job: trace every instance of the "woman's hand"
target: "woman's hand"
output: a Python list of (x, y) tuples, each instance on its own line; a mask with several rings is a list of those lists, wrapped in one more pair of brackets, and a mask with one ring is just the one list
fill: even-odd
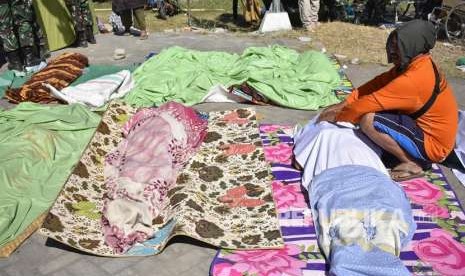
[(338, 104), (332, 105), (324, 109), (321, 113), (317, 120), (317, 122), (325, 121), (330, 122), (335, 122), (336, 118), (339, 113), (346, 105), (346, 101), (344, 101)]

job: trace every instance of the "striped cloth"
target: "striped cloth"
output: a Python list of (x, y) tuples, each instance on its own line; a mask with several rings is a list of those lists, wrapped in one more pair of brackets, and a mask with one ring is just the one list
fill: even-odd
[(51, 95), (48, 89), (43, 86), (45, 82), (59, 90), (60, 90), (66, 87), (81, 75), (83, 70), (88, 64), (88, 58), (82, 54), (78, 53), (64, 53), (50, 61), (46, 67), (32, 75), (30, 79), (23, 84), (20, 88), (11, 88), (6, 90), (5, 97), (10, 102), (14, 103), (27, 102), (27, 101), (46, 104), (47, 103), (57, 103), (60, 101)]
[[(275, 202), (278, 210), (282, 235), (286, 244), (284, 249), (243, 251), (219, 250), (211, 265), (210, 275), (215, 276), (233, 275), (238, 276), (252, 275), (257, 276), (292, 276), (325, 275), (330, 268), (318, 248), (315, 231), (306, 193), (301, 190), (300, 179), (300, 172), (292, 168), (290, 164), (292, 151), (288, 152), (286, 148), (292, 149), (292, 138), (284, 133), (292, 127), (273, 125), (261, 125), (260, 130), (265, 149), (265, 155), (272, 164), (272, 170), (275, 179), (272, 184)], [(407, 269), (415, 275), (465, 275), (465, 215), (456, 196), (443, 173), (438, 166), (434, 165), (432, 171), (428, 171), (425, 178), (412, 180), (400, 183), (411, 202), (412, 211), (417, 227), (412, 241), (401, 252), (400, 257)]]

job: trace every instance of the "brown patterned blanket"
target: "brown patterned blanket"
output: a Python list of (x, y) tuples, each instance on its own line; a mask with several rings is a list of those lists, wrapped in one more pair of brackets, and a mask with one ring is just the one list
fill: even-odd
[(195, 155), (181, 171), (177, 178), (176, 185), (167, 192), (168, 204), (152, 222), (153, 236), (145, 241), (137, 243), (124, 253), (119, 253), (106, 243), (102, 226), (103, 197), (106, 192), (104, 170), (105, 156), (112, 151), (123, 141), (122, 127), (132, 115), (136, 113), (136, 109), (116, 100), (110, 104), (94, 136), (51, 210), (40, 232), (45, 235), (77, 249), (97, 255), (116, 257), (153, 255), (160, 253), (171, 237), (178, 235), (186, 235), (221, 248), (240, 249), (253, 249), (282, 248), (283, 242), (278, 222), (275, 204), (272, 197), (270, 164), (266, 162), (254, 110), (246, 109), (209, 113), (207, 136)]
[(43, 86), (43, 83), (47, 83), (60, 90), (66, 87), (82, 74), (82, 69), (88, 66), (88, 58), (82, 54), (76, 53), (64, 53), (53, 60), (42, 70), (32, 75), (32, 77), (21, 87), (16, 89), (12, 88), (8, 89), (5, 94), (5, 98), (14, 103), (18, 103), (28, 101), (39, 103), (56, 103), (60, 101), (53, 97), (47, 88)]

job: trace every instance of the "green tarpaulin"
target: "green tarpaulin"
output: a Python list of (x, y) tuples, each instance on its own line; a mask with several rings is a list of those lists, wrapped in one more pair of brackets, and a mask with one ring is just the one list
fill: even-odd
[(332, 90), (340, 84), (340, 78), (338, 73), (327, 56), (319, 52), (311, 51), (300, 54), (293, 50), (279, 46), (270, 47), (252, 47), (245, 50), (242, 55), (232, 54), (221, 52), (203, 52), (174, 47), (164, 50), (158, 55), (150, 59), (136, 69), (133, 76), (137, 87), (125, 98), (129, 103), (138, 106), (147, 106), (158, 105), (171, 100), (190, 105), (199, 103), (211, 87), (218, 84), (228, 86), (241, 83), (245, 81), (275, 103), (281, 106), (298, 109), (313, 110), (339, 102)]
[(78, 161), (83, 151), (93, 134), (100, 120), (99, 116), (80, 105), (60, 106), (47, 106), (30, 103), (22, 103), (12, 110), (6, 111), (0, 110), (0, 247), (17, 237), (27, 226), (52, 205), (73, 167)]

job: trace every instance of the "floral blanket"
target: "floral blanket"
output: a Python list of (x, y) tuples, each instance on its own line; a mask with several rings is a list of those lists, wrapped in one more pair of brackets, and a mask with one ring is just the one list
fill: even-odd
[(270, 164), (266, 162), (254, 110), (246, 109), (221, 112), (208, 113), (208, 131), (202, 145), (178, 175), (175, 186), (166, 192), (168, 202), (166, 206), (151, 222), (154, 235), (147, 240), (138, 242), (123, 253), (116, 251), (105, 242), (101, 220), (104, 206), (103, 196), (107, 191), (105, 183), (105, 156), (114, 151), (123, 140), (123, 127), (137, 110), (121, 102), (111, 102), (95, 134), (51, 210), (40, 232), (47, 236), (77, 249), (97, 255), (117, 257), (151, 255), (160, 253), (170, 238), (176, 235), (186, 235), (222, 248), (236, 249), (283, 248), (283, 241), (279, 226), (275, 203), (272, 196)]
[[(261, 125), (260, 129), (267, 159), (272, 163), (272, 169), (274, 177), (273, 186), (273, 196), (277, 204), (281, 229), (286, 248), (277, 250), (250, 250), (246, 251), (220, 250), (212, 263), (210, 274), (214, 276), (224, 276), (228, 275), (241, 276), (249, 275), (260, 276), (280, 276), (326, 275), (329, 268), (318, 247), (311, 213), (306, 196), (306, 191), (302, 192), (300, 182), (300, 172), (292, 168), (290, 164), (291, 160), (293, 139), (284, 133), (291, 127), (275, 125)], [(412, 241), (401, 252), (400, 257), (407, 269), (414, 275), (465, 275), (465, 215), (456, 196), (444, 175), (438, 166), (434, 165), (432, 171), (428, 172), (425, 178), (416, 179), (399, 183), (404, 189), (411, 203), (412, 210), (417, 227)]]
[(152, 221), (159, 216), (164, 215), (166, 209), (169, 205), (168, 190), (176, 186), (176, 179), (179, 172), (198, 149), (207, 133), (207, 121), (199, 116), (195, 110), (174, 102), (169, 102), (157, 108), (148, 108), (140, 110), (129, 120), (123, 128), (123, 134), (125, 138), (114, 151), (106, 155), (104, 173), (107, 193), (104, 195), (105, 203), (102, 220), (106, 244), (110, 245), (117, 253), (123, 253), (137, 242), (143, 242), (153, 235)]

